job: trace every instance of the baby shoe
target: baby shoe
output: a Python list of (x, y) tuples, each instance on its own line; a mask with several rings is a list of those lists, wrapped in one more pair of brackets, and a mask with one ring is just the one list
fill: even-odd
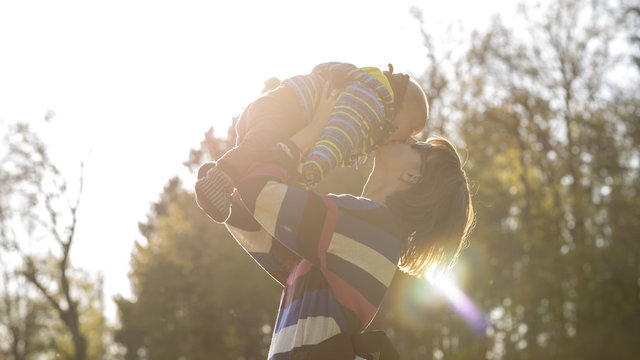
[(231, 195), (234, 187), (229, 176), (215, 166), (215, 162), (202, 165), (198, 173), (199, 178), (195, 186), (196, 201), (199, 207), (213, 220), (218, 223), (223, 223), (230, 217)]

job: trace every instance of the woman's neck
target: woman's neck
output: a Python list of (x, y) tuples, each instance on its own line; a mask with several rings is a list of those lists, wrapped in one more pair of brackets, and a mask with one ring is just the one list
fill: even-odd
[(381, 204), (385, 205), (387, 197), (397, 189), (398, 186), (396, 176), (390, 177), (395, 174), (389, 174), (383, 171), (376, 171), (375, 163), (373, 168), (366, 183), (363, 188), (362, 196)]

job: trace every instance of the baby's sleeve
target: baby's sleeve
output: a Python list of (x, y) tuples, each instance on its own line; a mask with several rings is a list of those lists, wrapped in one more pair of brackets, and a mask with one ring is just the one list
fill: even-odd
[(305, 184), (311, 188), (327, 176), (330, 171), (337, 167), (352, 165), (357, 157), (369, 153), (381, 139), (381, 128), (384, 124), (385, 118), (385, 108), (378, 99), (375, 90), (361, 84), (357, 83), (348, 86), (340, 96), (320, 137), (302, 161), (302, 177)]

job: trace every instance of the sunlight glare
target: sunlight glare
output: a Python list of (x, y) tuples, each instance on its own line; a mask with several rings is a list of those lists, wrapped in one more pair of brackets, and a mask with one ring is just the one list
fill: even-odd
[(451, 274), (447, 272), (436, 272), (431, 268), (427, 270), (426, 277), (443, 297), (446, 299), (452, 309), (456, 311), (477, 333), (484, 333), (486, 329), (486, 322), (484, 314), (481, 313), (470, 299), (460, 288)]

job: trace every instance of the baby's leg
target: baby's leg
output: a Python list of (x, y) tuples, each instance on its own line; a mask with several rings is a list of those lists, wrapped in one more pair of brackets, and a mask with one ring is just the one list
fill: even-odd
[(226, 221), (230, 215), (231, 193), (235, 187), (245, 175), (251, 165), (278, 142), (290, 137), (303, 127), (303, 119), (302, 108), (292, 90), (286, 87), (279, 87), (263, 96), (248, 106), (239, 119), (236, 127), (238, 135), (235, 147), (219, 158), (217, 162), (203, 165), (198, 174), (198, 180), (196, 184), (196, 200), (200, 208), (204, 210), (214, 221), (221, 223)]
[(302, 108), (294, 92), (286, 86), (281, 86), (263, 96), (248, 106), (238, 121), (236, 130), (238, 134), (236, 146), (223, 155), (217, 162), (217, 167), (226, 173), (231, 179), (235, 185), (242, 179), (252, 164), (260, 159), (260, 156), (273, 147), (276, 143), (285, 140), (304, 127)]

